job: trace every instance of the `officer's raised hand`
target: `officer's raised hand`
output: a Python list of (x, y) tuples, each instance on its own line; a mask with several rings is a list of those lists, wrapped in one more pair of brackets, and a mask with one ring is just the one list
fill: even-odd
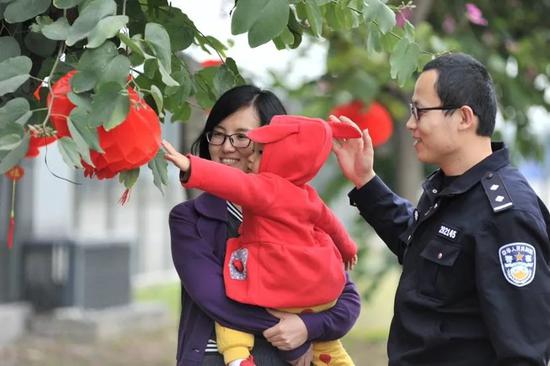
[[(373, 168), (373, 162), (374, 154), (372, 142), (368, 130), (364, 129), (362, 139), (334, 139), (333, 146), (333, 150), (336, 156), (339, 165), (345, 177), (355, 184), (358, 189), (371, 180), (376, 175)], [(335, 122), (345, 123), (355, 125), (350, 119), (344, 116), (337, 117), (332, 115), (328, 119)]]

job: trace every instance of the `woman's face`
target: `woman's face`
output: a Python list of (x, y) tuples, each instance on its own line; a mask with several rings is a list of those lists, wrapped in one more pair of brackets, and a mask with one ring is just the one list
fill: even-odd
[[(248, 158), (253, 152), (253, 146), (252, 142), (247, 148), (235, 148), (227, 137), (222, 145), (213, 145), (209, 144), (209, 151), (212, 161), (218, 162), (230, 166), (237, 168), (248, 173)], [(213, 129), (213, 133), (219, 133), (227, 135), (231, 135), (239, 133), (245, 133), (250, 130), (260, 126), (259, 118), (253, 106), (248, 106), (238, 110), (224, 119)]]

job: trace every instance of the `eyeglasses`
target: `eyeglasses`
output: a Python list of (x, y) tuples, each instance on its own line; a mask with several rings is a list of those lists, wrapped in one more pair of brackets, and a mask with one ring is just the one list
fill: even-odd
[(460, 106), (444, 106), (434, 107), (418, 108), (415, 104), (411, 103), (409, 103), (410, 111), (412, 116), (414, 116), (415, 120), (419, 122), (420, 114), (420, 113), (424, 111), (437, 110), (451, 110), (460, 108)]
[(238, 148), (245, 148), (249, 146), (252, 141), (247, 137), (245, 133), (237, 133), (229, 135), (219, 132), (214, 131), (210, 131), (206, 133), (206, 138), (209, 144), (217, 146), (223, 145), (228, 137), (230, 142), (233, 147)]

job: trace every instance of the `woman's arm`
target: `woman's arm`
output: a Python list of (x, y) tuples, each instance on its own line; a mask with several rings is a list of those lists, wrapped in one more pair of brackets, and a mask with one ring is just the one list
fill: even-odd
[[(338, 339), (342, 337), (351, 329), (360, 313), (360, 296), (357, 291), (356, 286), (350, 281), (348, 276), (344, 289), (335, 306), (328, 310), (318, 313), (307, 313), (297, 315), (279, 312), (271, 312), (282, 319), (277, 325), (268, 329), (263, 333), (267, 340), (276, 347), (283, 350), (289, 350), (295, 348), (296, 345), (305, 340), (319, 340), (324, 341)], [(299, 327), (299, 323), (305, 324), (305, 332)], [(298, 316), (300, 320), (294, 318)]]

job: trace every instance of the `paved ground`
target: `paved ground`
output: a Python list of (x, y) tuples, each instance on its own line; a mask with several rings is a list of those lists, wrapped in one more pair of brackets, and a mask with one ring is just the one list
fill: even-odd
[[(129, 334), (125, 337), (108, 342), (102, 342), (94, 344), (77, 344), (72, 342), (32, 337), (26, 337), (16, 343), (0, 350), (0, 366), (127, 366), (131, 365), (156, 366), (168, 366), (175, 365), (174, 360), (176, 337), (176, 327), (170, 327), (159, 331)], [(355, 362), (357, 366), (384, 366), (388, 364), (385, 354), (385, 344), (381, 342), (369, 342), (350, 336), (344, 340), (345, 345)]]

